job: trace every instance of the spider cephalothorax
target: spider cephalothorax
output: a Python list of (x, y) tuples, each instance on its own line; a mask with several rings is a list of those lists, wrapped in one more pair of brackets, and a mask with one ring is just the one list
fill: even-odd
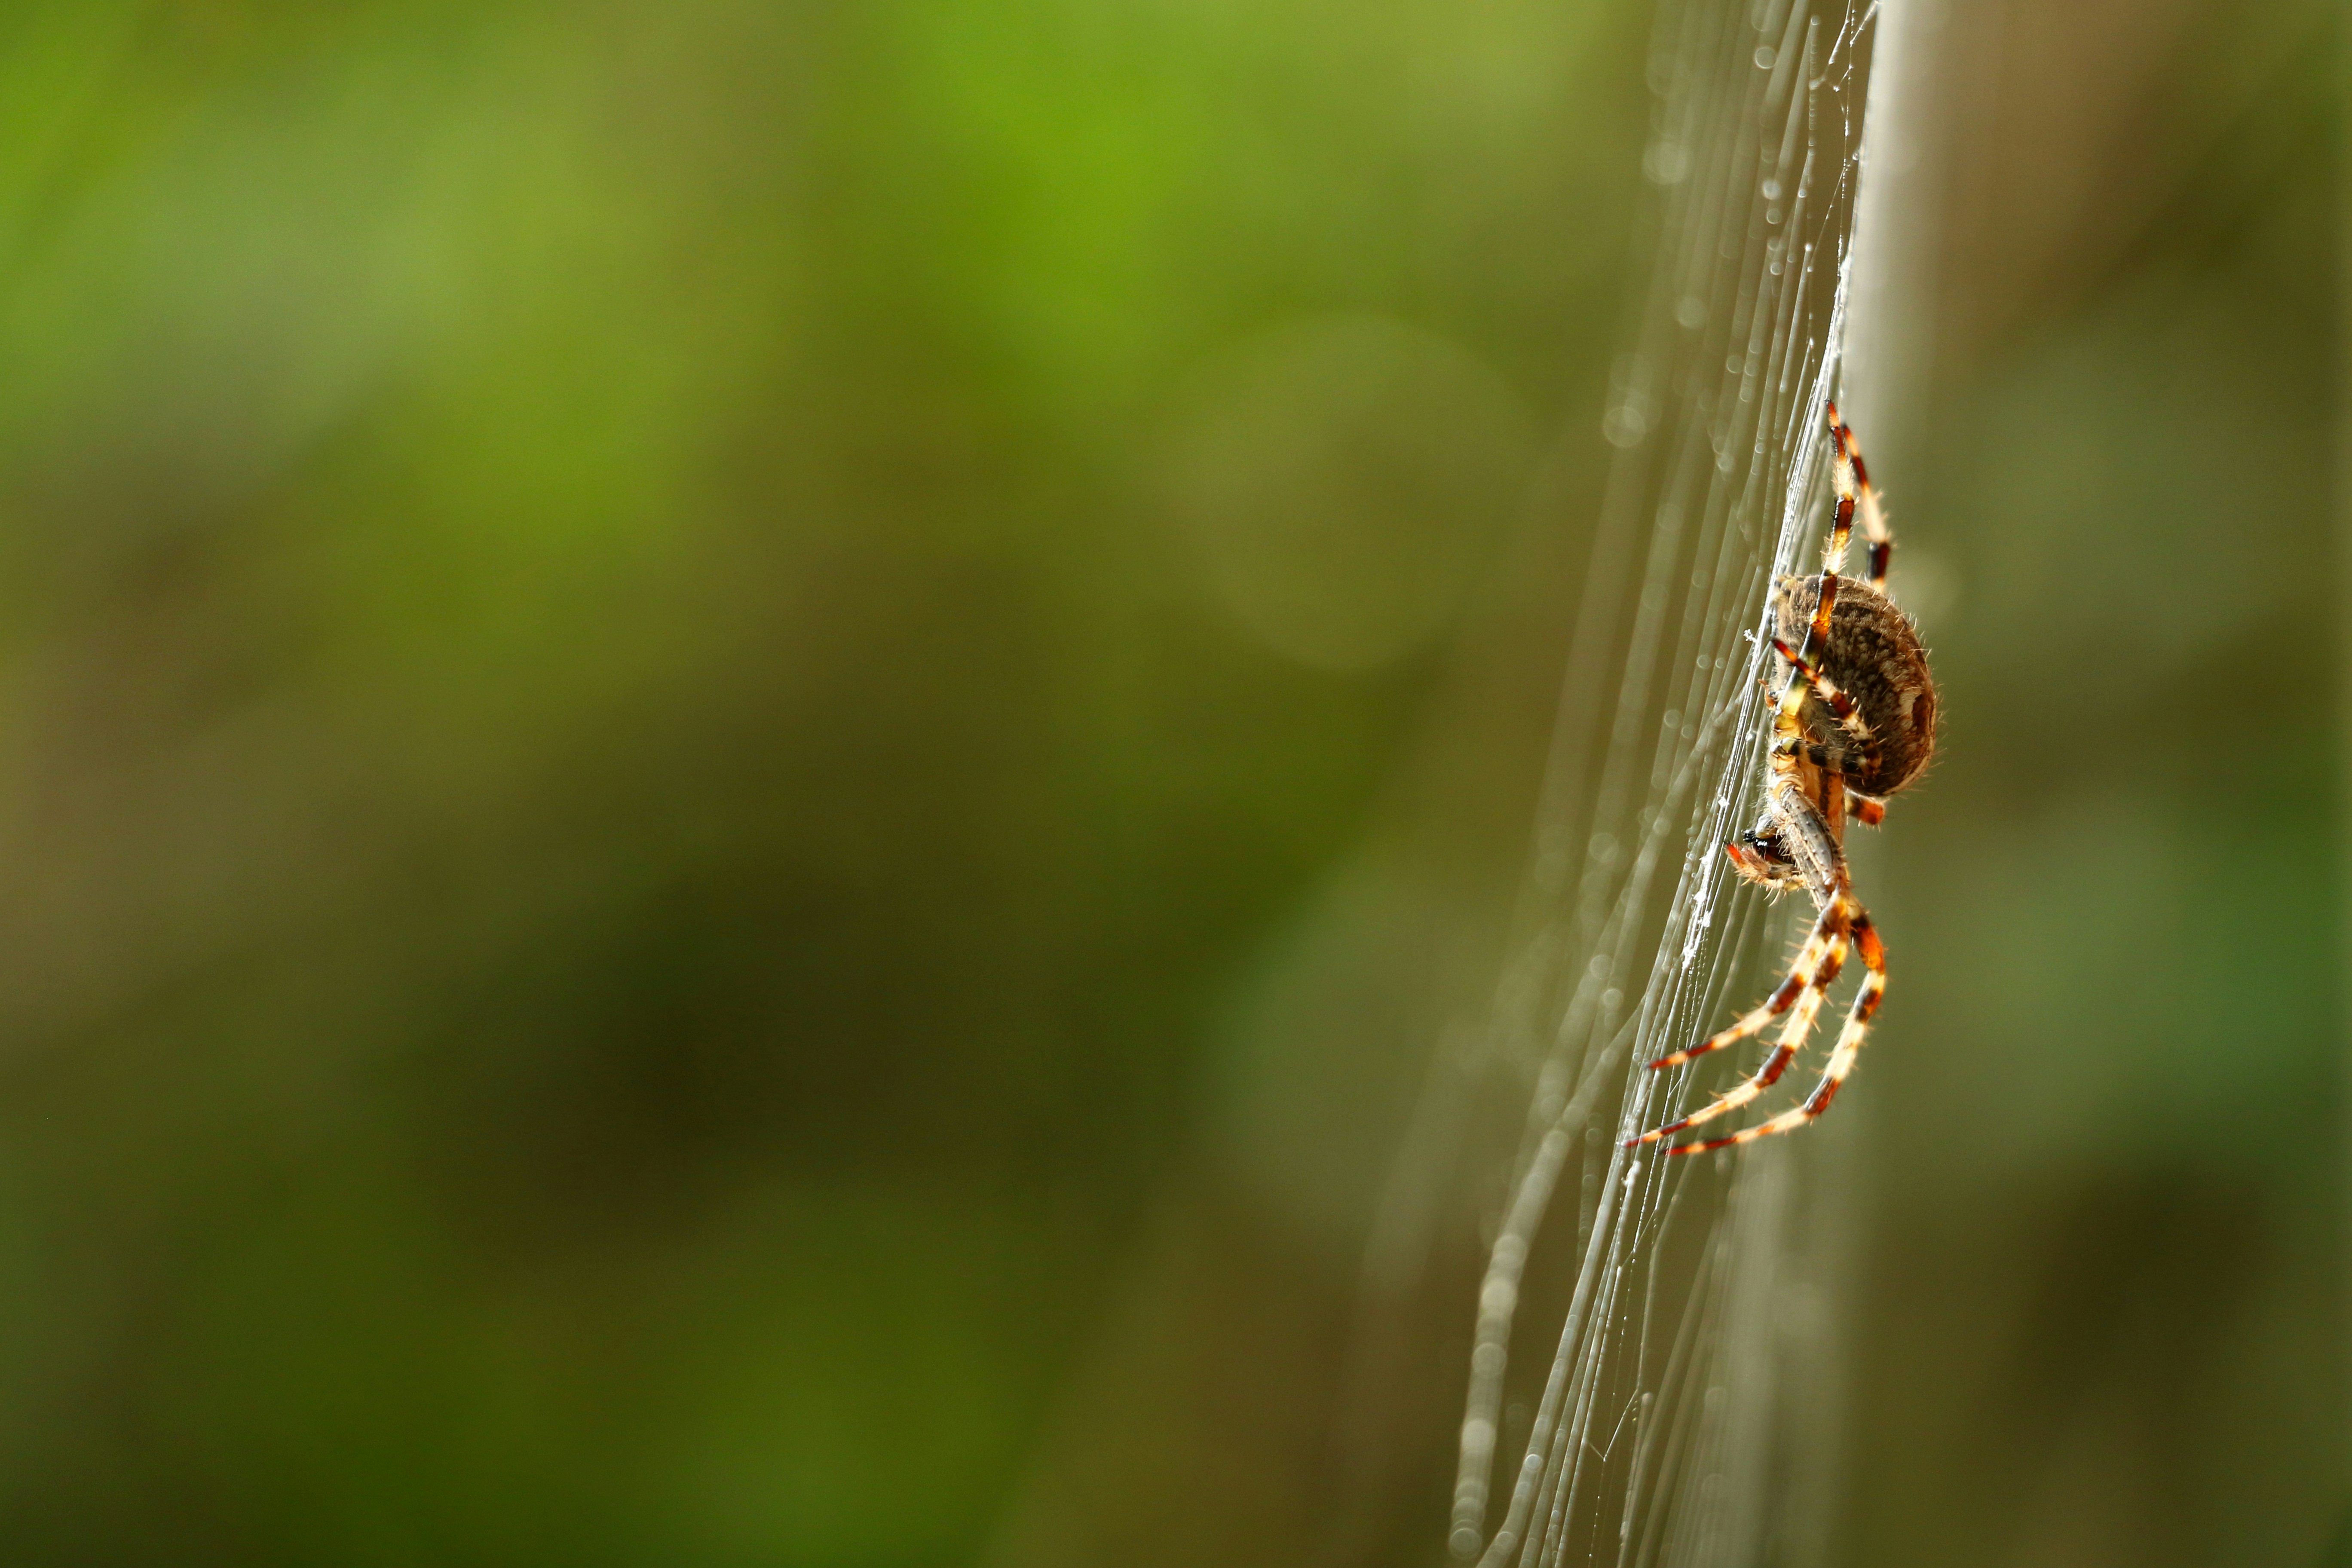
[[(1740, 877), (1777, 890), (1802, 889), (1813, 897), (1819, 914), (1787, 978), (1765, 1002), (1709, 1039), (1651, 1063), (1652, 1069), (1672, 1067), (1750, 1037), (1785, 1012), (1791, 1016), (1757, 1074), (1690, 1116), (1630, 1142), (1651, 1142), (1715, 1119), (1759, 1097), (1792, 1063), (1850, 950), (1861, 956), (1867, 972), (1820, 1083), (1801, 1107), (1728, 1137), (1673, 1148), (1677, 1155), (1743, 1142), (1803, 1125), (1826, 1109), (1851, 1069), (1885, 985), (1885, 954), (1868, 915), (1853, 892), (1842, 845), (1849, 815), (1871, 826), (1883, 820), (1885, 799), (1916, 779), (1934, 753), (1937, 697), (1914, 626), (1884, 592), (1892, 541), (1858, 449), (1832, 404), (1828, 411), (1837, 505), (1820, 574), (1780, 578), (1774, 590), (1772, 645), (1784, 678), (1770, 699), (1775, 714), (1763, 819), (1724, 848)], [(1859, 510), (1869, 551), (1869, 577), (1861, 581), (1838, 576)]]

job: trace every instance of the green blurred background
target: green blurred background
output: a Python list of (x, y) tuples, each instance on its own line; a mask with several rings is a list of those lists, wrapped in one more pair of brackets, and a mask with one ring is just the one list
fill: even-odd
[[(1606, 456), (1600, 413), (1641, 291), (1648, 8), (1615, 0), (991, 0), (24, 4), (0, 18), (0, 1552), (21, 1563), (1340, 1564), (1437, 1560), (1477, 1263), (1472, 1212), (1387, 1325), (1383, 1386), (1355, 1387), (1365, 1246), (1397, 1140), (1441, 1040), (1476, 1023), (1503, 957)], [(2021, 1564), (2316, 1563), (2346, 1500), (2340, 625), (2337, 43), (2321, 6), (2004, 3), (1953, 14), (1941, 44), (1933, 370), (1910, 427), (1865, 437), (1948, 691), (1948, 756), (1867, 863), (1896, 973), (1878, 1045), (1836, 1120), (1855, 1193), (1837, 1561)]]

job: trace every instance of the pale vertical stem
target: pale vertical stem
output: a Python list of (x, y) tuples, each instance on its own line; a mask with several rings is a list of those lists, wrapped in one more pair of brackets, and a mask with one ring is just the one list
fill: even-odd
[(1855, 269), (1843, 368), (1842, 405), (1872, 455), (1874, 478), (1899, 471), (1900, 459), (1916, 447), (1933, 348), (1932, 317), (1939, 202), (1937, 70), (1946, 0), (1880, 0), (1865, 120), (1854, 228)]
[[(1937, 76), (1946, 0), (1878, 0), (1856, 196), (1851, 294), (1841, 355), (1841, 407), (1874, 458), (1874, 478), (1893, 483), (1897, 502), (1928, 415), (1942, 148)], [(1798, 1447), (1771, 1477), (1754, 1479), (1777, 1489), (1778, 1555), (1794, 1563), (1828, 1558), (1843, 1468), (1843, 1412), (1846, 1378), (1843, 1290), (1865, 1217), (1871, 1117), (1866, 1108), (1830, 1136), (1811, 1141), (1790, 1163), (1796, 1182), (1780, 1202), (1755, 1205), (1756, 1220), (1784, 1227), (1772, 1245), (1743, 1245), (1735, 1250), (1734, 1274), (1750, 1267), (1771, 1277), (1782, 1333), (1727, 1347), (1727, 1354), (1762, 1354), (1776, 1364), (1756, 1369), (1754, 1386), (1779, 1405), (1780, 1429), (1794, 1436)], [(1864, 880), (1871, 879), (1876, 846), (1866, 834), (1848, 844)], [(1894, 585), (1899, 600), (1904, 554), (1896, 551)]]

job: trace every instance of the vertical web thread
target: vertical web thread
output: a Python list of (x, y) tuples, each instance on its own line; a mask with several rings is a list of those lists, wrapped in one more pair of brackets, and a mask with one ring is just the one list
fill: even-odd
[[(1617, 364), (1604, 432), (1616, 451), (1571, 650), (1517, 955), (1498, 993), (1491, 1048), (1525, 1068), (1533, 1089), (1478, 1301), (1448, 1542), (1452, 1560), (1493, 1568), (1589, 1563), (1691, 1564), (1752, 1561), (1772, 1529), (1767, 1477), (1774, 1428), (1769, 1322), (1776, 1240), (1790, 1203), (1787, 1150), (1717, 1164), (1617, 1146), (1696, 1099), (1704, 1063), (1663, 1075), (1628, 1069), (1706, 1033), (1783, 922), (1759, 896), (1733, 897), (1719, 845), (1755, 819), (1761, 795), (1769, 582), (1796, 568), (1822, 510), (1822, 407), (1833, 388), (1847, 291), (1865, 73), (1875, 9), (1850, 0), (1665, 0), (1649, 65), (1655, 104), (1645, 172), (1655, 188), (1653, 263), (1637, 348)], [(1519, 1309), (1538, 1247), (1574, 1249), (1573, 1282), (1541, 1382), (1513, 1368), (1517, 1337), (1539, 1331)], [(1571, 1172), (1579, 1180), (1575, 1234), (1550, 1211)]]

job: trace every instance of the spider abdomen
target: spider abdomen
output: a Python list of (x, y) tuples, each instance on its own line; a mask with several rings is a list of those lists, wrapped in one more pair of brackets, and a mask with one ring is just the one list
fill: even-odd
[[(1886, 597), (1864, 582), (1840, 576), (1826, 647), (1816, 651), (1823, 673), (1845, 694), (1869, 732), (1866, 743), (1853, 737), (1818, 697), (1807, 696), (1800, 722), (1854, 793), (1881, 799), (1904, 788), (1925, 768), (1934, 752), (1937, 699), (1924, 651), (1910, 619)], [(1821, 576), (1782, 578), (1775, 596), (1777, 634), (1792, 647), (1801, 647), (1819, 599)]]

